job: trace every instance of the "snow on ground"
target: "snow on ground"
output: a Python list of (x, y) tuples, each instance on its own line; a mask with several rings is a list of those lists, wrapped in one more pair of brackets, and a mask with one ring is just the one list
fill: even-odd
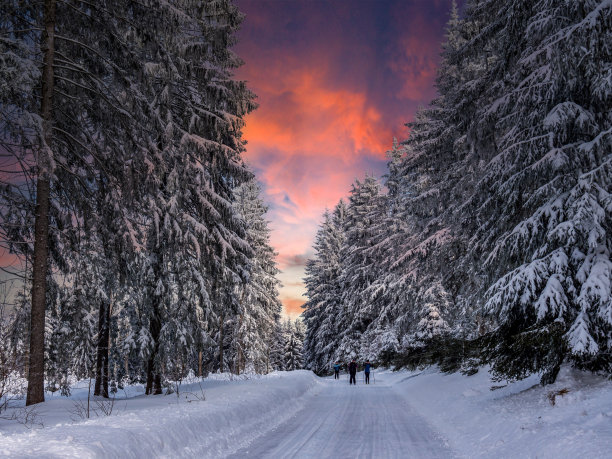
[[(612, 457), (612, 381), (564, 367), (555, 385), (540, 387), (536, 376), (491, 391), (495, 384), (484, 369), (469, 378), (460, 374), (445, 375), (434, 369), (410, 372), (375, 371), (371, 386), (364, 386), (360, 377), (357, 387), (349, 386), (344, 376), (340, 381), (316, 377), (308, 371), (278, 372), (262, 377), (230, 378), (226, 375), (212, 375), (201, 383), (191, 381), (181, 386), (180, 395), (144, 396), (142, 386), (131, 386), (119, 392), (112, 414), (83, 419), (75, 413), (76, 407), (87, 400), (87, 383), (80, 383), (69, 398), (53, 395), (35, 408), (44, 427), (34, 425), (29, 429), (14, 421), (0, 420), (0, 457), (221, 457), (415, 457), (514, 457), (587, 458)], [(556, 396), (554, 406), (549, 396), (560, 391), (565, 393)]]
[[(538, 384), (539, 379), (536, 375), (494, 390), (490, 387), (505, 385), (492, 381), (487, 371), (482, 369), (475, 375), (467, 377), (458, 373), (446, 375), (434, 369), (411, 372), (385, 372), (384, 376), (436, 430), (448, 440), (450, 446), (459, 457), (487, 457), (504, 458), (508, 457), (567, 458), (612, 458), (612, 381), (566, 367), (562, 369), (555, 384), (543, 387)], [(564, 389), (568, 391), (563, 395), (557, 395), (553, 406), (550, 396)]]
[(345, 459), (364, 458), (413, 458), (443, 459), (455, 456), (444, 440), (431, 429), (427, 422), (412, 409), (410, 403), (385, 382), (384, 378), (379, 378), (376, 384), (365, 385), (362, 380), (357, 386), (349, 386), (347, 378), (338, 381), (326, 379), (322, 388), (311, 400), (306, 409), (297, 413), (287, 422), (280, 425), (234, 454), (230, 459), (261, 458), (293, 458), (300, 459), (323, 458)]
[(202, 384), (205, 401), (200, 401), (202, 391), (198, 383), (182, 386), (179, 398), (175, 394), (160, 396), (144, 396), (142, 386), (131, 387), (125, 393), (119, 392), (112, 414), (83, 420), (74, 415), (76, 402), (87, 400), (87, 387), (75, 390), (70, 398), (54, 396), (36, 408), (45, 428), (34, 425), (30, 430), (14, 421), (0, 420), (0, 457), (73, 457), (78, 458), (105, 457), (222, 457), (248, 444), (251, 440), (286, 420), (303, 407), (310, 393), (319, 386), (320, 380), (310, 372), (302, 370), (293, 372), (276, 372), (266, 376), (247, 380), (229, 380), (225, 377), (212, 377), (204, 380)]

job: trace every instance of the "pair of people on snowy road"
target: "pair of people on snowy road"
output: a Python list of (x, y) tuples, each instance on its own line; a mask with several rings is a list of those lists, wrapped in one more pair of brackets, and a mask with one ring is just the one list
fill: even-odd
[[(350, 377), (349, 384), (356, 384), (356, 379), (357, 365), (354, 358), (349, 365), (349, 371)], [(370, 376), (371, 364), (368, 359), (364, 364), (365, 384), (369, 384), (370, 380)]]

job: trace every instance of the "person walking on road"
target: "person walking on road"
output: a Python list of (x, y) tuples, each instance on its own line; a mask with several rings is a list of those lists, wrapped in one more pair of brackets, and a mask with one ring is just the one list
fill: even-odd
[(369, 384), (370, 380), (370, 374), (371, 364), (368, 359), (365, 363), (364, 367), (365, 379), (365, 384)]
[(354, 359), (350, 362), (349, 367), (350, 379), (349, 384), (355, 384), (356, 386), (356, 377), (357, 365)]
[(339, 362), (336, 362), (334, 365), (334, 379), (339, 379), (339, 375), (340, 369), (341, 366)]

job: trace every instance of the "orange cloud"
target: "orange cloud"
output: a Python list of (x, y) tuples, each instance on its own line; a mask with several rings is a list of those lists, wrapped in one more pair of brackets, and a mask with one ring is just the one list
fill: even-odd
[(391, 146), (393, 137), (406, 138), (404, 123), (410, 120), (418, 106), (427, 104), (435, 95), (434, 83), (443, 28), (450, 6), (450, 0), (437, 0), (430, 2), (391, 0), (384, 2), (280, 2), (273, 0), (237, 0), (247, 14), (237, 51), (247, 64), (236, 72), (258, 96), (259, 108), (247, 117), (244, 134), (248, 142), (245, 156), (261, 181), (270, 210), (268, 216), (272, 228), (271, 243), (279, 254), (280, 279), (285, 285), (281, 290), (286, 315), (301, 313), (305, 260), (313, 254), (312, 244), (325, 208), (333, 208), (340, 199), (347, 196), (352, 182), (366, 173), (377, 175), (384, 173), (385, 153)]
[[(301, 68), (289, 73), (283, 78), (281, 88), (268, 86), (264, 81), (258, 91), (261, 100), (265, 100), (257, 111), (247, 117), (245, 136), (249, 142), (249, 152), (256, 156), (260, 154), (265, 155), (268, 149), (281, 147), (285, 155), (302, 155), (312, 157), (323, 157), (331, 155), (342, 158), (347, 162), (356, 161), (358, 151), (366, 151), (384, 153), (384, 137), (391, 137), (391, 130), (383, 121), (380, 111), (375, 107), (370, 105), (365, 94), (354, 90), (330, 88), (324, 77), (325, 73), (321, 68), (314, 70)], [(254, 86), (258, 86), (258, 81), (253, 81)]]
[(256, 167), (260, 181), (264, 184), (267, 199), (271, 204), (272, 244), (281, 255), (279, 259), (281, 269), (286, 268), (286, 260), (309, 253), (318, 222), (324, 209), (333, 207), (349, 191), (351, 181), (364, 175), (364, 159), (372, 158), (379, 169), (393, 136), (379, 109), (372, 105), (364, 92), (348, 88), (336, 88), (334, 82), (327, 80), (328, 71), (325, 56), (316, 56), (323, 61), (305, 63), (292, 59), (271, 61), (260, 74), (251, 69), (248, 76), (259, 97), (260, 108), (247, 117), (244, 133), (248, 141), (246, 159)]
[(285, 314), (291, 317), (291, 318), (295, 318), (300, 315), (303, 311), (302, 307), (305, 301), (303, 300), (292, 298), (281, 298), (283, 305)]

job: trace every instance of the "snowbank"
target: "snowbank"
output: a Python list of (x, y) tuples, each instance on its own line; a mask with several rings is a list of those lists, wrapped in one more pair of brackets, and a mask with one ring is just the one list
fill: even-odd
[[(450, 446), (458, 455), (472, 458), (477, 457), (600, 458), (612, 456), (612, 382), (604, 378), (567, 368), (563, 368), (555, 384), (543, 387), (539, 385), (537, 375), (512, 384), (494, 383), (485, 369), (475, 375), (468, 377), (458, 374), (446, 375), (432, 368), (421, 372), (386, 372), (381, 376), (406, 398), (415, 409), (431, 426), (448, 440)], [(491, 390), (494, 385), (499, 388)]]
[[(351, 406), (360, 403), (376, 407), (382, 416), (390, 416), (394, 410), (380, 402), (377, 392), (381, 389), (394, 392), (405, 399), (414, 422), (422, 423), (439, 436), (458, 457), (609, 458), (612, 447), (612, 381), (564, 367), (554, 385), (541, 387), (536, 376), (492, 390), (492, 386), (502, 385), (492, 381), (485, 369), (470, 377), (459, 374), (446, 375), (434, 369), (412, 372), (375, 371), (372, 386), (349, 387), (346, 381), (323, 380), (306, 371), (280, 372), (261, 377), (247, 376), (213, 375), (202, 382), (203, 392), (197, 379), (189, 380), (180, 387), (180, 395), (144, 396), (143, 386), (131, 386), (119, 392), (113, 413), (85, 420), (75, 417), (75, 406), (87, 399), (87, 384), (82, 381), (69, 398), (54, 396), (35, 408), (45, 426), (28, 429), (14, 421), (0, 420), (0, 456), (24, 457), (224, 457), (247, 447), (252, 441), (298, 415), (289, 424), (303, 423), (305, 432), (320, 429), (312, 419), (325, 419), (331, 411), (355, 418), (339, 400), (338, 410), (334, 406), (338, 390), (345, 389), (352, 399)], [(346, 431), (349, 444), (360, 444), (359, 429), (353, 423)], [(409, 436), (406, 425), (397, 437), (406, 442), (422, 442), (425, 438)], [(313, 439), (305, 433), (297, 443), (298, 449)], [(329, 443), (320, 439), (310, 446), (315, 449)]]
[(88, 394), (83, 384), (70, 398), (55, 397), (36, 407), (45, 428), (35, 426), (30, 430), (14, 421), (0, 420), (0, 456), (37, 457), (221, 457), (239, 449), (258, 436), (280, 424), (304, 407), (306, 396), (319, 387), (318, 380), (310, 371), (276, 372), (261, 378), (236, 380), (215, 376), (202, 382), (202, 388), (196, 383), (181, 386), (180, 398), (174, 394), (161, 396), (136, 395), (143, 392), (142, 386), (131, 387), (116, 400), (112, 415), (83, 420), (74, 418), (75, 405)]

